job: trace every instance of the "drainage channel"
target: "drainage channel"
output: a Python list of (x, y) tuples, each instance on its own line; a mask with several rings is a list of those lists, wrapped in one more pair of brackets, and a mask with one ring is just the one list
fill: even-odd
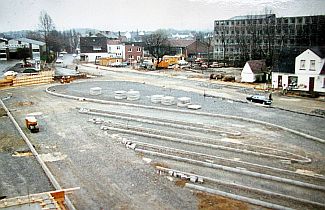
[(204, 137), (199, 137), (188, 134), (177, 133), (164, 130), (165, 131), (149, 128), (139, 127), (127, 125), (119, 124), (115, 124), (110, 122), (105, 124), (109, 125), (100, 127), (102, 130), (114, 128), (123, 129), (125, 132), (131, 130), (135, 132), (139, 133), (139, 135), (151, 135), (148, 137), (156, 137), (160, 139), (166, 138), (165, 140), (175, 139), (176, 142), (178, 138), (179, 139), (186, 139), (190, 145), (196, 142), (202, 143), (201, 146), (213, 147), (217, 149), (225, 150), (242, 153), (255, 155), (260, 156), (264, 156), (269, 155), (269, 157), (274, 157), (279, 159), (288, 160), (292, 162), (305, 163), (309, 163), (312, 161), (309, 158), (286, 151), (273, 148), (235, 142), (225, 142), (221, 140)]
[[(311, 160), (302, 156), (296, 154), (290, 153), (290, 155), (294, 155), (294, 156), (299, 158), (299, 159), (287, 157), (285, 156), (276, 155), (265, 153), (255, 151), (251, 151), (246, 149), (241, 149), (224, 146), (220, 145), (201, 142), (184, 139), (171, 137), (167, 136), (154, 134), (140, 131), (132, 130), (130, 128), (124, 129), (126, 128), (121, 128), (109, 126), (106, 126), (104, 129), (112, 131), (115, 131), (128, 134), (136, 135), (140, 136), (154, 138), (169, 141), (188, 144), (210, 148), (224, 150), (229, 151), (258, 156), (265, 157), (273, 158), (283, 160), (288, 160), (294, 162), (304, 163), (308, 163), (312, 161)], [(289, 154), (289, 151), (285, 153)], [(88, 113), (91, 114), (93, 113)]]
[[(160, 175), (162, 171), (165, 175), (183, 179), (186, 179), (191, 182), (200, 184), (202, 191), (208, 192), (203, 189), (206, 189), (213, 187), (213, 189), (217, 188), (218, 189), (223, 188), (223, 192), (225, 190), (229, 191), (225, 193), (233, 192), (237, 192), (243, 194), (246, 198), (260, 201), (263, 200), (270, 204), (281, 205), (290, 203), (292, 205), (296, 206), (300, 209), (302, 204), (305, 207), (306, 204), (311, 209), (321, 209), (325, 207), (325, 204), (305, 199), (283, 194), (270, 191), (242, 185), (225, 181), (223, 181), (209, 177), (196, 174), (159, 166), (156, 166), (157, 171)], [(274, 203), (269, 203), (272, 201)], [(300, 206), (296, 205), (299, 204)]]
[(134, 148), (135, 151), (141, 153), (150, 155), (178, 161), (192, 164), (209, 168), (222, 170), (224, 171), (236, 173), (261, 179), (269, 180), (296, 186), (304, 188), (307, 188), (324, 192), (325, 191), (325, 187), (312, 184), (299, 181), (280, 177), (261, 173), (249, 171), (245, 170), (246, 169), (235, 168), (207, 162), (193, 159), (189, 158), (181, 157), (176, 155), (172, 155), (159, 152), (152, 151), (144, 149)]
[(241, 135), (241, 132), (228, 131), (227, 129), (222, 127), (216, 126), (213, 125), (209, 126), (203, 124), (187, 122), (183, 121), (165, 119), (152, 117), (136, 115), (129, 114), (116, 112), (110, 112), (112, 111), (94, 109), (82, 108), (78, 108), (80, 113), (90, 114), (94, 115), (112, 117), (117, 118), (115, 119), (130, 120), (144, 123), (148, 123), (152, 124), (172, 127), (177, 128), (193, 130), (211, 133), (215, 133), (220, 135), (239, 136)]
[(145, 142), (131, 140), (127, 140), (129, 144), (135, 144), (137, 148), (157, 152), (161, 152), (167, 154), (176, 155), (182, 157), (190, 157), (194, 159), (207, 162), (207, 161), (225, 166), (236, 168), (245, 168), (246, 170), (280, 177), (293, 179), (312, 184), (322, 186), (324, 186), (325, 179), (321, 177), (313, 177), (302, 174), (295, 173), (295, 172), (283, 169), (256, 164), (248, 162), (229, 159), (218, 156), (197, 152), (186, 150), (168, 147), (158, 145), (154, 144), (150, 144)]

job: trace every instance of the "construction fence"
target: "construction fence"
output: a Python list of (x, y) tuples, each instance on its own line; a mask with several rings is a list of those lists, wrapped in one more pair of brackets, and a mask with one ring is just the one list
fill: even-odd
[(50, 71), (40, 71), (39, 73), (35, 73), (20, 75), (14, 78), (13, 77), (12, 84), (14, 86), (22, 86), (38, 84), (45, 84), (53, 82), (54, 75), (54, 71), (52, 70), (48, 70)]

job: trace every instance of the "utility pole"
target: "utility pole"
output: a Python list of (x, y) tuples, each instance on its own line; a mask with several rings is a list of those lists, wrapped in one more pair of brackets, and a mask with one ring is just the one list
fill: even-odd
[(209, 68), (210, 64), (209, 66), (210, 60), (210, 50), (213, 38), (213, 35), (210, 33), (208, 33), (206, 37), (207, 41), (206, 43), (207, 45), (207, 65)]

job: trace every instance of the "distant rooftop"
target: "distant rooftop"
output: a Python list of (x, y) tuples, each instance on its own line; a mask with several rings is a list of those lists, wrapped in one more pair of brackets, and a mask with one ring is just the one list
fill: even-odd
[(267, 14), (265, 15), (252, 15), (236, 16), (229, 19), (230, 20), (239, 20), (254, 19), (262, 19), (266, 18), (275, 17), (275, 14)]
[(26, 38), (19, 38), (15, 40), (17, 40), (23, 42), (29, 43), (37, 45), (44, 46), (46, 43), (39, 41)]

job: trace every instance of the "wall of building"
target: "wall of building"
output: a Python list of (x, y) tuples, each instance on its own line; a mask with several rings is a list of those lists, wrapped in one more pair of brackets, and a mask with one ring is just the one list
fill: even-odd
[(143, 58), (143, 47), (142, 47), (135, 45), (125, 45), (125, 59), (126, 61), (131, 63), (136, 62), (140, 62)]
[[(325, 59), (322, 59), (316, 54), (312, 51), (308, 49), (304, 52), (298, 56), (296, 57), (295, 64), (295, 73), (298, 77), (298, 87), (300, 84), (300, 89), (305, 91), (309, 91), (309, 81), (312, 76), (314, 79), (314, 91), (319, 92), (324, 92), (325, 90), (323, 86), (324, 86), (322, 78), (323, 76), (319, 74), (321, 70), (324, 65), (325, 61)], [(311, 64), (313, 60), (315, 65), (311, 65)], [(302, 67), (302, 60), (304, 64)]]
[(88, 58), (84, 61), (89, 62), (95, 62), (95, 61), (97, 57), (97, 61), (100, 57), (101, 58), (109, 57), (108, 53), (82, 53), (82, 54), (87, 56)]
[(107, 44), (107, 51), (111, 56), (121, 58), (124, 60), (125, 60), (125, 45), (123, 44)]

